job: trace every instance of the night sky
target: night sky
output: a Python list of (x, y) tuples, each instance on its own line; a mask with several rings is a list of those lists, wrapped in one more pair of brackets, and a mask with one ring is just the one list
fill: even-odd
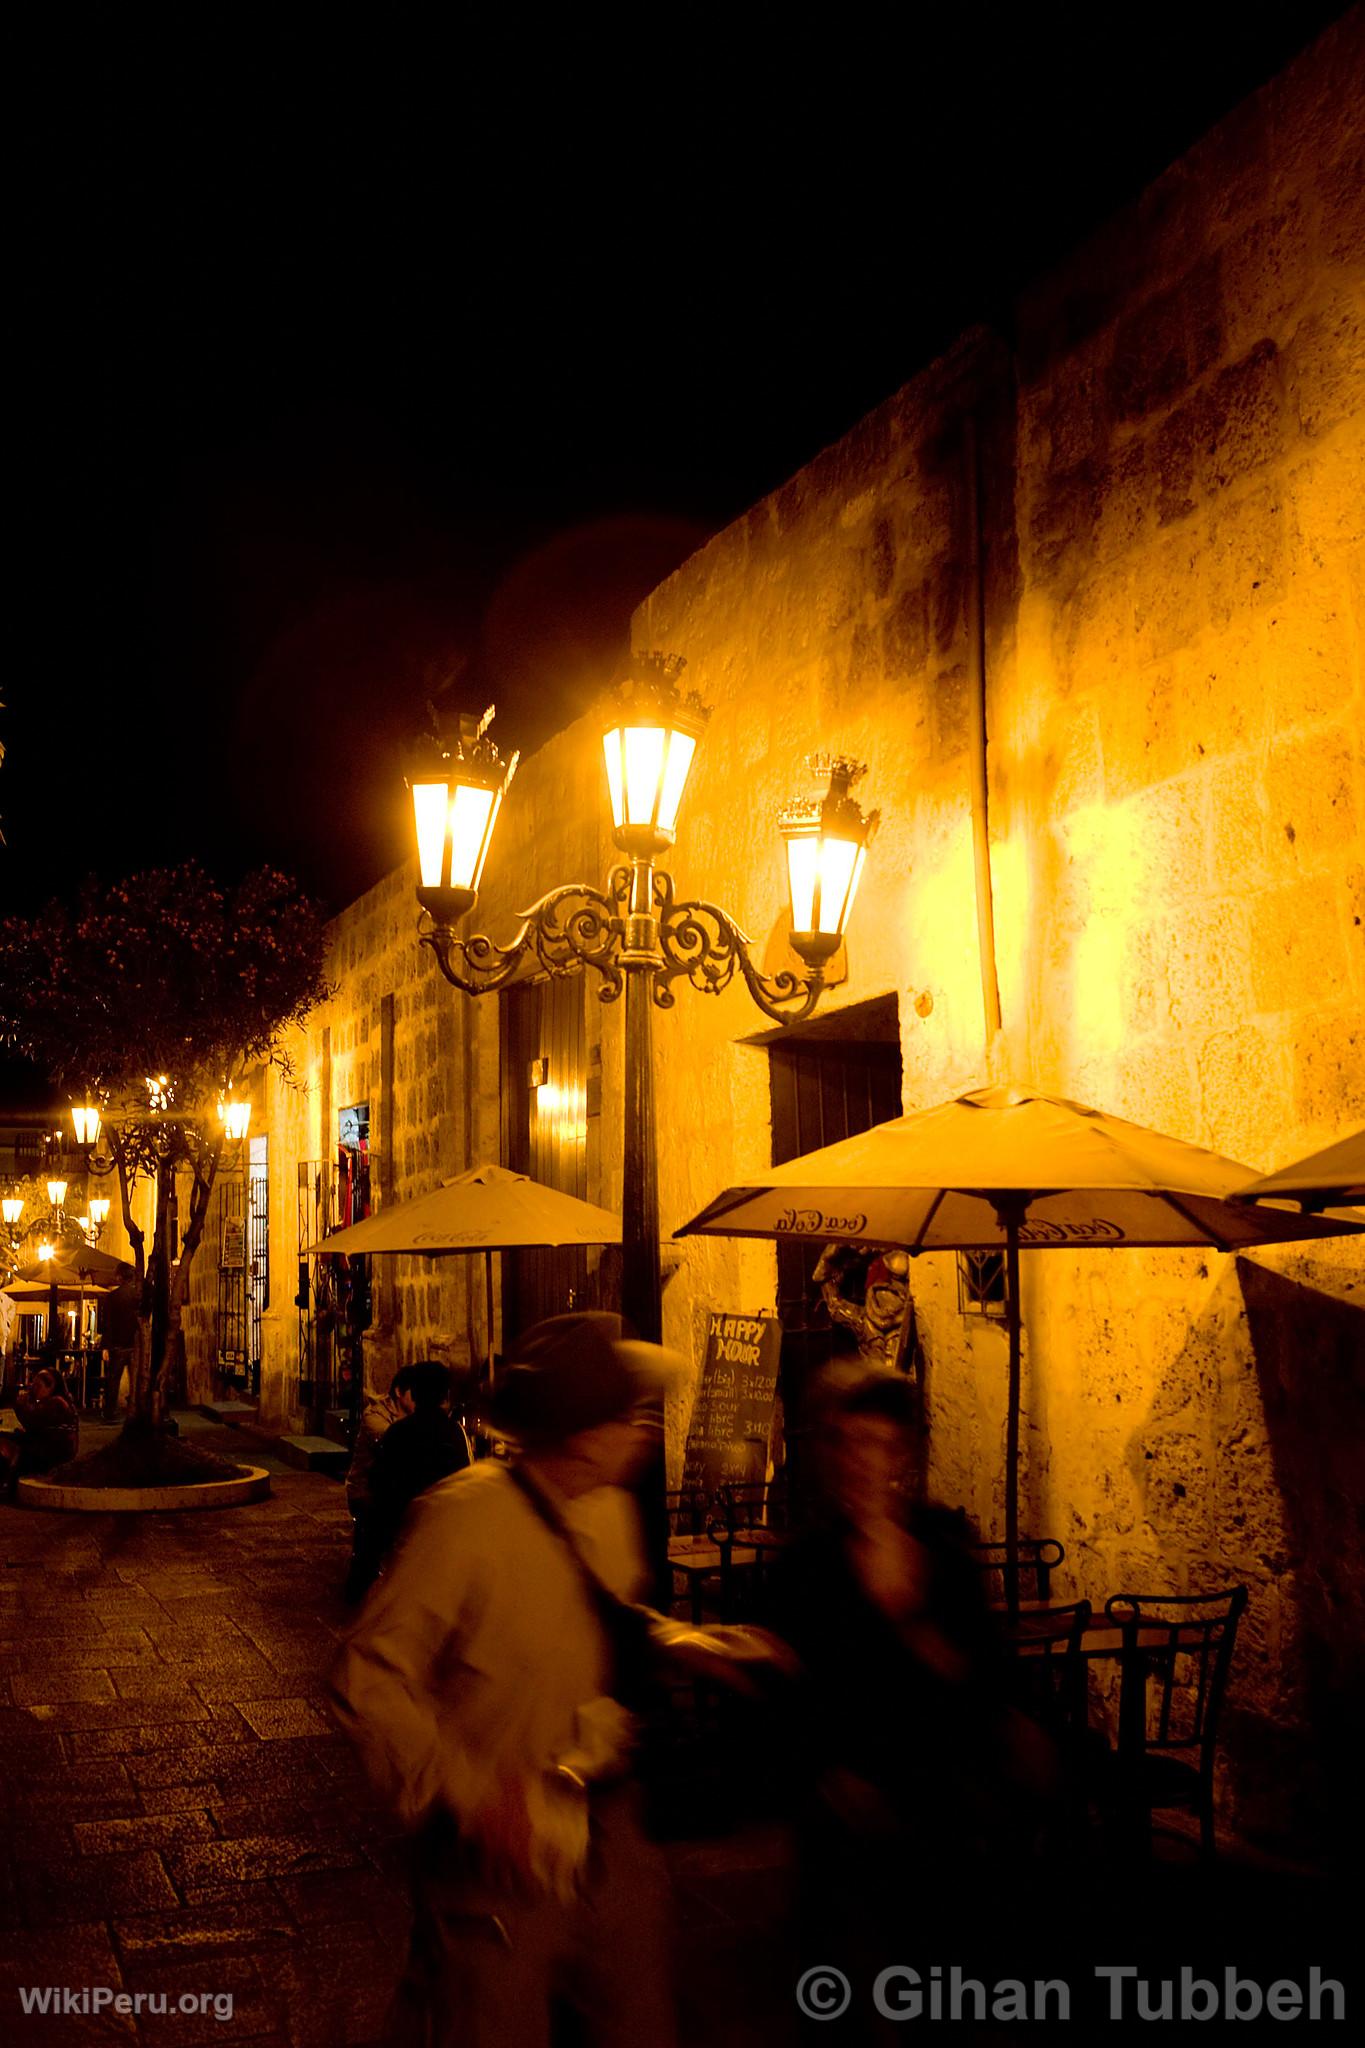
[(406, 852), (397, 751), (433, 690), (474, 711), (496, 697), (503, 743), (531, 749), (590, 701), (622, 646), (632, 605), (712, 532), (794, 471), (1138, 189), (1342, 9), (1294, 5), (1081, 6), (838, 9), (641, 10), (637, 18), (470, 16), (442, 44), (417, 42), (400, 16), (372, 15), (372, 41), (331, 14), (254, 44), (233, 15), (195, 44), (145, 39), (124, 14), (96, 31), (62, 22), (14, 80), (19, 234), (11, 250), (11, 604), (18, 631), (0, 715), (0, 907), (27, 907), (93, 869), (110, 876), (195, 853), (223, 875), (271, 859), (340, 907)]

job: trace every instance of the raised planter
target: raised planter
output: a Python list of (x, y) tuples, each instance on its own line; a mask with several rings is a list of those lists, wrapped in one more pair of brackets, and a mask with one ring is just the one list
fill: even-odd
[(270, 1475), (266, 1468), (247, 1465), (240, 1477), (161, 1487), (90, 1487), (56, 1484), (40, 1476), (30, 1475), (18, 1480), (16, 1502), (23, 1507), (71, 1512), (176, 1512), (230, 1507), (264, 1499), (270, 1494)]

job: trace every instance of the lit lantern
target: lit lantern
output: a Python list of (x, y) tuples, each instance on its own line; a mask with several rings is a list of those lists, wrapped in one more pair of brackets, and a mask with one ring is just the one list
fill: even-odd
[(786, 842), (791, 916), (791, 946), (810, 967), (825, 964), (841, 944), (870, 844), (879, 823), (879, 812), (864, 815), (848, 791), (864, 771), (864, 766), (845, 757), (814, 757), (810, 764), (821, 777), (829, 775), (829, 787), (822, 797), (795, 801), (781, 816), (778, 826)]
[(239, 1141), (246, 1137), (251, 1117), (251, 1103), (247, 1100), (230, 1097), (219, 1101), (218, 1114), (225, 1127), (226, 1136), (232, 1141)]
[(674, 681), (684, 665), (682, 657), (653, 654), (634, 658), (606, 717), (603, 740), (615, 843), (627, 855), (650, 859), (674, 844), (679, 810), (696, 748), (710, 715), (694, 695), (684, 700)]
[(99, 1137), (102, 1124), (100, 1110), (88, 1099), (85, 1104), (74, 1106), (71, 1111), (77, 1144), (83, 1147), (96, 1145)]
[(13, 1196), (0, 1199), (0, 1214), (5, 1224), (11, 1228), (17, 1228), (21, 1221), (24, 1208), (24, 1198)]
[(39, 1243), (37, 1250), (38, 1261), (45, 1263), (49, 1262), (55, 1257), (55, 1246), (50, 1242), (45, 1240)]
[(459, 737), (452, 741), (437, 735), (411, 765), (408, 780), (412, 795), (419, 864), (418, 899), (438, 925), (451, 925), (473, 907), (501, 803), (520, 759), (516, 752), (504, 763), (495, 744), (485, 736), (495, 711), (490, 707), (480, 722), (461, 715)]
[(111, 1203), (109, 1198), (92, 1198), (89, 1203), (90, 1218), (97, 1231), (103, 1228), (108, 1219)]
[(64, 1203), (68, 1184), (65, 1180), (55, 1179), (47, 1181), (47, 1192), (50, 1203), (54, 1209), (60, 1209)]

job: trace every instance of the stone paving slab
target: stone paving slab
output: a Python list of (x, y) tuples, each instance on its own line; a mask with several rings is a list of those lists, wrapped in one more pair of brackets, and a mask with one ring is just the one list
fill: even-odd
[[(76, 1531), (59, 1515), (0, 1507), (0, 1810), (9, 1826), (0, 1870), (0, 2039), (175, 2048), (241, 2041), (253, 2048), (371, 2048), (406, 1948), (406, 1843), (373, 1798), (324, 1708), (325, 1677), (350, 1614), (340, 1599), (350, 1528), (333, 1478), (280, 1470), (272, 1499), (200, 1517), (83, 1516)], [(672, 1845), (684, 2048), (746, 2048), (789, 2038), (792, 1965), (778, 1933), (790, 1910), (789, 1845), (781, 1831), (751, 1828), (738, 1838)], [(234, 1993), (231, 2024), (204, 2015), (80, 2016), (15, 2024), (17, 1986), (28, 1983)]]

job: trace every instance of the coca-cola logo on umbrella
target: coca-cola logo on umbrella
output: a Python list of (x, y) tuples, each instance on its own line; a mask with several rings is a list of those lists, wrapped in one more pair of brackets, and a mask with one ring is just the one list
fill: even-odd
[(867, 1230), (867, 1219), (864, 1213), (840, 1214), (813, 1208), (785, 1210), (776, 1220), (774, 1228), (780, 1234), (814, 1234), (848, 1238), (859, 1236)]
[(1021, 1246), (1067, 1243), (1104, 1243), (1125, 1241), (1127, 1234), (1121, 1227), (1105, 1219), (1098, 1218), (1088, 1221), (1058, 1222), (1040, 1219), (1025, 1222), (1020, 1226), (1019, 1239)]

